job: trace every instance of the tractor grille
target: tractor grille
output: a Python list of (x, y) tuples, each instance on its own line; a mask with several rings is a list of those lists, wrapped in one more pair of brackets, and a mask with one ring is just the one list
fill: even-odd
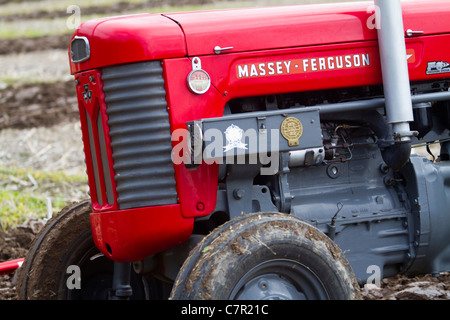
[(103, 89), (105, 94), (106, 112), (108, 116), (108, 121), (115, 175), (117, 200), (120, 209), (172, 204), (177, 202), (177, 197), (173, 163), (170, 158), (172, 149), (169, 119), (165, 97), (164, 80), (162, 74), (163, 70), (159, 61), (146, 62), (103, 68), (102, 73)]

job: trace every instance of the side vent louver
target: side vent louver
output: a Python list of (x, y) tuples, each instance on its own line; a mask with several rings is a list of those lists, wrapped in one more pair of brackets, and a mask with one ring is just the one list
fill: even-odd
[(113, 156), (119, 208), (123, 209), (172, 204), (177, 202), (177, 196), (173, 164), (171, 160), (171, 140), (169, 119), (165, 97), (164, 80), (162, 74), (163, 70), (159, 61), (146, 62), (105, 68), (101, 71), (107, 109), (109, 131)]

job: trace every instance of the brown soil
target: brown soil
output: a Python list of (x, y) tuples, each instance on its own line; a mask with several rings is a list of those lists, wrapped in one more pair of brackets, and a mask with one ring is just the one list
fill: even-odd
[[(41, 228), (43, 226), (44, 222), (40, 220), (33, 220), (24, 225), (4, 231), (0, 228), (0, 262), (23, 258), (24, 258), (32, 241), (37, 233)], [(16, 289), (16, 272), (12, 273), (13, 274), (0, 275), (0, 300), (14, 300), (17, 298)]]
[(0, 129), (11, 128), (28, 128), (42, 126), (49, 126), (69, 121), (78, 121), (78, 111), (74, 81), (68, 81), (49, 84), (33, 84), (16, 87), (11, 86), (0, 90)]
[(364, 299), (369, 300), (450, 300), (450, 273), (446, 273), (442, 273), (437, 277), (428, 274), (428, 275), (409, 277), (402, 275), (398, 275), (388, 278), (382, 280), (380, 288), (373, 285), (368, 289), (362, 288)]
[(47, 36), (36, 38), (28, 38), (6, 39), (2, 39), (0, 42), (0, 55), (12, 54), (16, 54), (30, 52), (52, 49), (68, 49), (69, 43), (72, 35), (65, 35)]

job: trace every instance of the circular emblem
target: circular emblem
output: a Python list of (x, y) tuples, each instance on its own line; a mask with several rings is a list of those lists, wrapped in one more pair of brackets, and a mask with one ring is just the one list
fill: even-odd
[(236, 148), (247, 149), (246, 144), (242, 142), (243, 134), (244, 134), (244, 130), (233, 124), (231, 124), (224, 132), (226, 137), (227, 143), (228, 144), (224, 147), (224, 151), (226, 152), (234, 148)]
[(282, 136), (288, 141), (288, 144), (291, 148), (291, 146), (298, 146), (299, 144), (299, 139), (301, 136), (303, 132), (303, 128), (302, 124), (297, 118), (293, 117), (288, 117), (281, 123), (281, 127), (280, 128)]
[(189, 75), (188, 76), (187, 81), (189, 89), (194, 93), (198, 94), (202, 94), (208, 91), (209, 88), (211, 83), (210, 78), (207, 72), (203, 70), (199, 69), (198, 69), (191, 71)]

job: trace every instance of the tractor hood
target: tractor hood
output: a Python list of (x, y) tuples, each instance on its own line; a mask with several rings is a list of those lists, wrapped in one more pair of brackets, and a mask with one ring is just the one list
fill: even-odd
[(263, 50), (342, 42), (356, 41), (366, 39), (376, 39), (377, 32), (364, 27), (368, 15), (366, 11), (368, 7), (368, 3), (309, 5), (225, 10), (167, 14), (165, 15), (180, 24), (185, 34), (188, 54), (192, 56), (214, 54), (216, 46), (228, 49), (221, 51), (225, 53)]
[[(261, 50), (352, 42), (377, 39), (374, 1), (355, 2), (260, 8), (224, 10), (168, 14), (164, 15), (175, 21), (181, 26), (186, 37), (187, 51), (189, 56), (206, 55), (215, 53), (214, 47), (228, 48), (221, 53), (241, 52)], [(420, 30), (427, 34), (446, 33), (450, 31), (450, 22), (446, 13), (450, 7), (450, 2), (446, 0), (433, 1), (433, 5), (428, 1), (401, 2), (404, 17), (405, 29)]]
[[(71, 45), (71, 73), (90, 69), (119, 64), (149, 60), (193, 56), (267, 50), (272, 49), (357, 42), (377, 39), (375, 15), (375, 8), (372, 1), (311, 5), (206, 11), (162, 14), (142, 14), (91, 20), (82, 24), (74, 35)], [(450, 9), (450, 0), (434, 0), (432, 5), (427, 1), (406, 1), (402, 3), (405, 32), (409, 29), (420, 32), (412, 36), (450, 33), (450, 20), (446, 14)], [(84, 60), (75, 58), (82, 58), (86, 55), (90, 56)]]
[(81, 24), (73, 36), (69, 49), (71, 74), (91, 69), (126, 63), (186, 56), (185, 38), (182, 31), (177, 23), (159, 14), (140, 14), (91, 20)]

